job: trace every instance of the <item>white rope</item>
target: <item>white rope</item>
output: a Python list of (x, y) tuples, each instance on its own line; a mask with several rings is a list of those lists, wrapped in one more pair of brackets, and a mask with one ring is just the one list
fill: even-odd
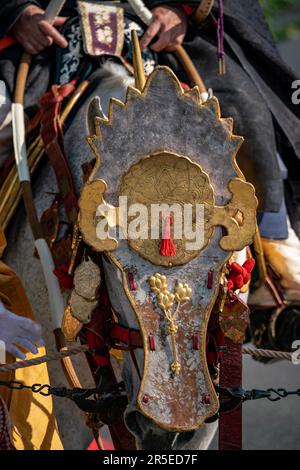
[(4, 373), (20, 369), (34, 366), (39, 365), (43, 363), (47, 363), (51, 361), (61, 360), (61, 359), (82, 353), (89, 351), (88, 345), (81, 345), (79, 346), (71, 347), (65, 350), (55, 353), (46, 355), (31, 359), (27, 360), (19, 361), (9, 364), (1, 365), (0, 368), (0, 373)]
[[(18, 361), (10, 364), (0, 365), (0, 373), (3, 373), (33, 366), (52, 361), (58, 360), (75, 355), (82, 353), (89, 352), (91, 353), (94, 352), (89, 349), (88, 345), (78, 345), (80, 346), (70, 347), (67, 349), (60, 352), (46, 355), (35, 358), (28, 360)], [(244, 346), (242, 350), (243, 354), (250, 355), (256, 358), (282, 359), (292, 361), (292, 353), (280, 351), (272, 350), (257, 349), (255, 348)]]

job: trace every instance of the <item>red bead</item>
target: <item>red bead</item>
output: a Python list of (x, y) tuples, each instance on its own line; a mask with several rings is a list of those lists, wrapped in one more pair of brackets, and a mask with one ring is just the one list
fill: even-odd
[(130, 272), (128, 273), (128, 277), (130, 288), (130, 290), (135, 291), (136, 289), (134, 276), (132, 272)]
[(210, 395), (204, 395), (203, 398), (203, 400), (202, 400), (204, 404), (209, 404), (211, 403), (211, 399)]
[(207, 287), (208, 289), (212, 289), (213, 285), (213, 282), (214, 274), (213, 270), (210, 270), (208, 273)]
[(200, 350), (200, 335), (198, 334), (194, 334), (193, 337), (193, 349), (196, 350)]
[(155, 339), (154, 335), (150, 334), (149, 337), (149, 341), (150, 349), (151, 351), (155, 351), (156, 350), (155, 343)]
[(145, 394), (143, 397), (142, 401), (144, 401), (142, 402), (146, 404), (149, 403), (150, 399), (150, 397), (149, 396)]

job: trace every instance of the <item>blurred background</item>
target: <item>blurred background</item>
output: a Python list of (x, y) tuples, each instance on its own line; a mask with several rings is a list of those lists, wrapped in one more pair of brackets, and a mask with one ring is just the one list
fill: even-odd
[[(243, 449), (248, 450), (300, 450), (300, 399), (296, 397), (289, 397), (277, 402), (271, 402), (267, 400), (261, 400), (245, 403), (243, 407)], [(281, 56), (294, 70), (297, 78), (300, 79), (300, 0), (259, 0), (264, 10), (267, 19), (277, 42)], [(243, 356), (243, 387), (247, 389), (258, 388), (262, 389), (275, 388), (285, 388), (289, 390), (296, 390), (300, 388), (300, 365), (295, 365), (286, 361), (275, 362), (265, 365), (255, 361), (251, 357)], [(216, 436), (211, 446), (213, 450), (218, 449), (218, 441)]]
[(285, 61), (293, 68), (300, 80), (300, 0), (260, 0), (269, 24), (276, 39), (281, 54)]

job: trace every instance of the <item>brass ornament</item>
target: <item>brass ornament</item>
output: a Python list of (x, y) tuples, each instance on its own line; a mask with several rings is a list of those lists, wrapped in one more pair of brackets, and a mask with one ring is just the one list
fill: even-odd
[[(151, 291), (156, 295), (157, 304), (164, 314), (167, 321), (168, 332), (171, 337), (173, 357), (173, 361), (171, 367), (172, 372), (177, 375), (181, 372), (181, 365), (179, 361), (176, 340), (176, 335), (178, 331), (177, 318), (180, 308), (181, 303), (189, 300), (192, 296), (192, 290), (187, 284), (179, 283), (175, 284), (175, 292), (171, 293), (168, 289), (168, 285), (166, 276), (157, 273), (149, 278), (149, 283)], [(177, 306), (172, 313), (172, 309), (177, 302)]]
[[(143, 257), (154, 264), (168, 267), (186, 264), (199, 255), (209, 243), (214, 231), (214, 226), (224, 226), (228, 233), (220, 239), (220, 247), (226, 251), (240, 250), (252, 241), (257, 203), (254, 187), (240, 178), (233, 178), (228, 185), (228, 189), (232, 194), (232, 198), (226, 206), (216, 206), (214, 202), (214, 191), (208, 175), (199, 166), (188, 158), (168, 152), (161, 152), (142, 159), (138, 164), (132, 166), (122, 179), (120, 190), (120, 196), (127, 196), (128, 206), (137, 203), (145, 205), (148, 211), (148, 236), (143, 239), (128, 239), (129, 245)], [(160, 255), (160, 246), (162, 235), (162, 227), (159, 228), (160, 239), (152, 239), (153, 220), (150, 220), (151, 214), (151, 208), (153, 204), (166, 204), (170, 206), (178, 204), (183, 208), (184, 204), (192, 204), (194, 209), (196, 204), (204, 206), (204, 238), (202, 247), (198, 250), (187, 250), (185, 245), (188, 241), (184, 236), (180, 239), (173, 239), (176, 249), (176, 255), (171, 257)], [(80, 226), (83, 233), (84, 240), (98, 251), (114, 251), (118, 246), (118, 241), (109, 236), (103, 241), (96, 236), (97, 208), (101, 203), (105, 203), (104, 194), (107, 188), (106, 184), (100, 179), (86, 185), (83, 191), (80, 202), (81, 215)], [(119, 215), (119, 209), (107, 205), (111, 212), (115, 211), (115, 223), (113, 217), (106, 216), (108, 226), (122, 225)], [(197, 226), (194, 217), (194, 210), (192, 225), (193, 232)], [(128, 226), (121, 228), (127, 233)], [(132, 222), (129, 216), (128, 225)], [(90, 223), (92, 217), (94, 222)]]
[[(248, 205), (248, 193), (254, 195), (253, 188), (246, 183), (235, 159), (243, 138), (233, 135), (233, 120), (222, 119), (217, 99), (210, 97), (206, 103), (202, 103), (198, 87), (185, 93), (174, 75), (167, 67), (157, 67), (147, 80), (142, 92), (129, 87), (125, 102), (111, 100), (108, 120), (97, 116), (88, 141), (97, 159), (95, 167), (84, 189), (80, 203), (80, 229), (86, 242), (97, 250), (105, 252), (104, 268), (107, 276), (115, 281), (110, 287), (114, 307), (127, 300), (135, 313), (142, 336), (144, 348), (143, 374), (136, 402), (140, 411), (162, 428), (172, 432), (182, 432), (198, 429), (211, 416), (217, 412), (219, 403), (209, 373), (206, 360), (206, 332), (211, 311), (217, 299), (218, 287), (223, 268), (234, 250), (252, 236), (255, 225), (255, 212)], [(187, 265), (188, 260), (170, 258), (156, 261), (167, 268), (171, 265), (175, 268), (163, 272), (160, 276), (151, 276), (159, 269), (142, 259), (143, 253), (133, 247), (134, 240), (118, 241), (113, 229), (106, 240), (98, 240), (96, 232), (100, 218), (98, 205), (104, 203), (113, 210), (112, 204), (120, 212), (122, 203), (117, 201), (120, 195), (127, 193), (137, 205), (148, 193), (158, 203), (171, 202), (182, 205), (191, 198), (194, 185), (185, 185), (188, 190), (182, 192), (182, 187), (189, 178), (189, 172), (208, 176), (202, 187), (211, 186), (207, 199), (202, 199), (206, 217), (205, 225), (206, 237), (211, 227), (212, 236), (197, 258)], [(136, 289), (131, 289), (125, 266), (133, 264), (139, 268), (136, 277)], [(176, 226), (170, 220), (170, 236), (164, 238), (174, 243), (176, 254), (179, 242), (174, 235)], [(176, 280), (176, 271), (179, 282), (169, 289), (164, 273)], [(245, 201), (242, 208), (234, 196), (241, 192)], [(139, 177), (133, 178), (133, 173), (141, 168), (146, 171)], [(210, 288), (206, 279), (210, 272), (214, 275)], [(211, 403), (203, 403), (203, 394), (210, 395)], [(113, 218), (109, 213), (106, 220), (114, 229)], [(151, 278), (151, 295), (145, 294)], [(174, 195), (180, 188), (181, 194), (172, 200), (172, 188)], [(226, 249), (220, 248), (219, 241), (228, 243)], [(122, 224), (124, 219), (116, 217), (115, 224)], [(226, 234), (215, 226), (226, 226)], [(152, 175), (149, 167), (157, 161)], [(159, 200), (155, 199), (155, 188), (160, 194)], [(189, 286), (193, 289), (193, 298), (186, 300), (191, 294)], [(173, 172), (171, 179), (167, 175), (168, 170)], [(194, 344), (195, 333), (200, 341)], [(154, 252), (159, 253), (159, 241)], [(163, 169), (167, 157), (169, 165)], [(231, 185), (233, 179), (240, 183)], [(185, 265), (179, 270), (175, 267), (180, 265)], [(238, 235), (232, 238), (237, 229)], [(142, 399), (149, 397), (147, 403)]]
[[(184, 92), (172, 71), (166, 67), (157, 67), (148, 78), (142, 91), (129, 86), (125, 103), (113, 99), (110, 103), (109, 118), (95, 117), (95, 134), (89, 137), (88, 141), (95, 154), (97, 161), (88, 183), (84, 186), (79, 202), (80, 212), (80, 228), (85, 242), (98, 251), (112, 251), (118, 249), (119, 244), (117, 239), (109, 235), (103, 240), (99, 239), (96, 232), (99, 219), (97, 215), (97, 207), (103, 203), (115, 210), (117, 214), (114, 221), (107, 221), (110, 227), (120, 226), (127, 234), (127, 227), (122, 226), (123, 220), (119, 219), (119, 207), (110, 206), (110, 201), (105, 199), (108, 187), (102, 176), (100, 161), (103, 157), (107, 166), (107, 159), (103, 136), (123, 142), (123, 134), (129, 132), (136, 136), (138, 146), (134, 151), (135, 145), (130, 145), (130, 159), (133, 163), (131, 167), (120, 159), (119, 193), (116, 186), (110, 187), (109, 191), (115, 202), (120, 195), (130, 198), (129, 204), (142, 203), (148, 207), (152, 203), (165, 204), (179, 204), (192, 203), (193, 211), (198, 203), (204, 204), (204, 239), (202, 247), (187, 251), (186, 240), (172, 237), (176, 250), (175, 256), (168, 257), (160, 255), (161, 226), (159, 239), (128, 239), (129, 246), (153, 264), (168, 267), (183, 265), (200, 255), (209, 244), (216, 226), (225, 227), (227, 232), (220, 240), (220, 247), (226, 251), (239, 251), (251, 242), (254, 236), (257, 201), (253, 186), (245, 181), (243, 175), (236, 162), (236, 155), (244, 139), (233, 134), (233, 120), (221, 118), (219, 103), (214, 97), (203, 104), (197, 87)], [(168, 106), (163, 96), (171, 96), (171, 87), (173, 95), (169, 105), (171, 109), (181, 109), (179, 103), (186, 103), (186, 112), (198, 116), (193, 124), (208, 131), (203, 137), (204, 157), (201, 157), (202, 148), (199, 142), (199, 155), (192, 156), (176, 153), (177, 144), (176, 136), (172, 134), (170, 142), (164, 141), (160, 150), (158, 142), (154, 144), (146, 133), (148, 124), (154, 119), (144, 119), (148, 108), (154, 110), (152, 115), (160, 119), (164, 119), (157, 103), (157, 97)], [(210, 141), (215, 142), (215, 147), (224, 169), (228, 176), (222, 182), (224, 193), (220, 193), (220, 179), (216, 187), (207, 151), (208, 146), (214, 152)], [(109, 157), (118, 160), (117, 148), (112, 144), (113, 154)], [(227, 200), (225, 205), (216, 205), (216, 197)], [(104, 174), (108, 181), (112, 181), (106, 166)], [(133, 110), (139, 110), (135, 121), (131, 114)], [(121, 114), (123, 119), (113, 119), (114, 115)], [(228, 192), (225, 188), (226, 184), (232, 198), (228, 202)], [(163, 83), (166, 89), (160, 87), (164, 75)], [(122, 176), (122, 166), (127, 169)], [(141, 131), (138, 138), (137, 130), (138, 126)], [(131, 119), (126, 122), (127, 112)], [(190, 146), (185, 144), (181, 148)], [(137, 161), (137, 154), (141, 156)], [(127, 123), (121, 126), (120, 122)], [(220, 174), (219, 167), (216, 173)], [(208, 165), (209, 171), (204, 167)]]
[[(199, 165), (192, 162), (187, 158), (168, 152), (162, 152), (141, 160), (138, 164), (133, 166), (123, 178), (120, 190), (120, 196), (127, 196), (129, 205), (137, 202), (146, 206), (151, 216), (151, 204), (181, 204), (204, 205), (204, 242), (200, 250), (189, 250), (185, 248), (187, 240), (185, 237), (175, 241), (176, 247), (176, 255), (171, 257), (161, 256), (159, 248), (160, 240), (151, 239), (151, 227), (150, 220), (148, 220), (149, 233), (148, 239), (128, 240), (129, 245), (143, 257), (157, 265), (168, 266), (173, 266), (185, 264), (197, 257), (208, 244), (213, 234), (214, 227), (218, 225), (227, 228), (227, 235), (222, 237), (220, 244), (223, 249), (227, 251), (239, 250), (251, 242), (253, 234), (253, 219), (256, 213), (257, 201), (254, 188), (251, 184), (237, 178), (231, 180), (228, 187), (232, 194), (232, 198), (228, 205), (223, 207), (214, 205), (214, 191), (210, 183), (209, 178)], [(104, 196), (106, 186), (103, 181), (97, 180), (85, 187), (82, 195), (80, 204), (82, 217), (80, 224), (83, 231), (85, 241), (90, 244), (98, 251), (111, 251), (117, 249), (118, 241), (109, 237), (104, 240), (97, 239), (95, 222), (92, 226), (87, 222), (91, 212), (95, 221), (97, 220), (96, 212), (100, 202), (105, 203)], [(119, 218), (119, 208), (110, 208), (116, 211), (116, 224), (121, 225)], [(108, 225), (114, 226), (113, 220), (107, 216)], [(193, 220), (193, 230), (195, 230), (195, 224)], [(127, 233), (127, 227), (123, 228)], [(128, 223), (132, 222), (129, 217)]]
[(72, 316), (82, 323), (89, 323), (91, 319), (92, 314), (98, 303), (98, 293), (101, 282), (100, 268), (89, 258), (81, 263), (76, 270), (74, 276), (74, 288), (71, 294), (69, 302)]
[(72, 316), (70, 303), (69, 305), (69, 302), (64, 312), (62, 323), (62, 331), (65, 337), (68, 342), (72, 342), (75, 341), (83, 326), (83, 324), (76, 319), (76, 318)]
[(107, 189), (107, 185), (105, 181), (101, 180), (96, 180), (92, 182), (89, 182), (84, 186), (78, 202), (80, 211), (79, 220), (79, 227), (83, 237), (84, 241), (96, 251), (100, 252), (105, 251), (114, 251), (118, 246), (118, 242), (116, 239), (108, 237), (102, 241), (97, 235), (97, 210), (100, 205), (105, 203), (104, 194)]
[[(214, 191), (208, 175), (203, 171), (199, 165), (193, 162), (189, 158), (170, 152), (161, 152), (142, 159), (136, 164), (123, 176), (119, 192), (120, 196), (126, 196), (128, 207), (136, 203), (142, 204), (148, 209), (148, 235), (146, 239), (131, 239), (128, 233), (128, 244), (143, 257), (156, 265), (169, 266), (170, 262), (173, 266), (185, 264), (197, 257), (208, 244), (215, 228), (210, 222), (213, 213), (214, 199)], [(172, 237), (176, 250), (175, 256), (161, 256), (160, 247), (163, 236), (163, 223), (159, 218), (155, 221), (152, 212), (153, 206), (164, 204), (180, 208), (183, 216), (184, 206), (189, 204), (193, 208), (192, 219), (192, 231), (196, 230), (196, 204), (204, 206), (204, 220), (199, 221), (204, 224), (204, 240), (200, 249), (187, 250), (185, 245), (188, 241), (183, 232), (177, 240), (173, 235)], [(153, 239), (151, 235), (154, 225), (159, 233), (159, 239)], [(174, 223), (183, 226), (183, 217), (177, 221), (174, 213)], [(133, 218), (128, 217), (128, 227)]]

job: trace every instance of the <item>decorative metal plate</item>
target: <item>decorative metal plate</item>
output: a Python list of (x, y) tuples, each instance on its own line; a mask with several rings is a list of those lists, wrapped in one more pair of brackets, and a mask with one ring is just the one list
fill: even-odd
[[(124, 323), (141, 330), (144, 344), (143, 375), (136, 400), (139, 410), (163, 428), (177, 432), (194, 430), (200, 427), (207, 418), (215, 414), (219, 405), (206, 363), (206, 330), (211, 311), (217, 297), (224, 266), (234, 250), (240, 250), (251, 242), (255, 231), (257, 202), (252, 185), (246, 182), (234, 159), (243, 139), (233, 135), (233, 120), (221, 118), (218, 101), (214, 98), (202, 105), (197, 87), (184, 93), (178, 80), (167, 67), (157, 67), (148, 79), (143, 92), (129, 88), (125, 104), (112, 99), (108, 121), (97, 117), (95, 123), (96, 135), (89, 137), (89, 142), (97, 158), (96, 168), (83, 189), (80, 200), (80, 227), (84, 240), (96, 250), (105, 252), (104, 265), (106, 281), (113, 309)], [(128, 196), (130, 203), (190, 203), (195, 206), (199, 202), (205, 204), (204, 239), (202, 248), (192, 253), (184, 249), (184, 241), (174, 239), (177, 254), (171, 258), (160, 256), (158, 240), (118, 240), (112, 231), (118, 223), (125, 230), (119, 208), (115, 221), (110, 209), (117, 208), (122, 195)], [(107, 205), (106, 219), (111, 230), (107, 239), (99, 240), (96, 232), (98, 224), (104, 217), (96, 210), (101, 203)], [(128, 267), (134, 270), (134, 290), (128, 276)], [(164, 279), (161, 290), (155, 290), (157, 278)]]

